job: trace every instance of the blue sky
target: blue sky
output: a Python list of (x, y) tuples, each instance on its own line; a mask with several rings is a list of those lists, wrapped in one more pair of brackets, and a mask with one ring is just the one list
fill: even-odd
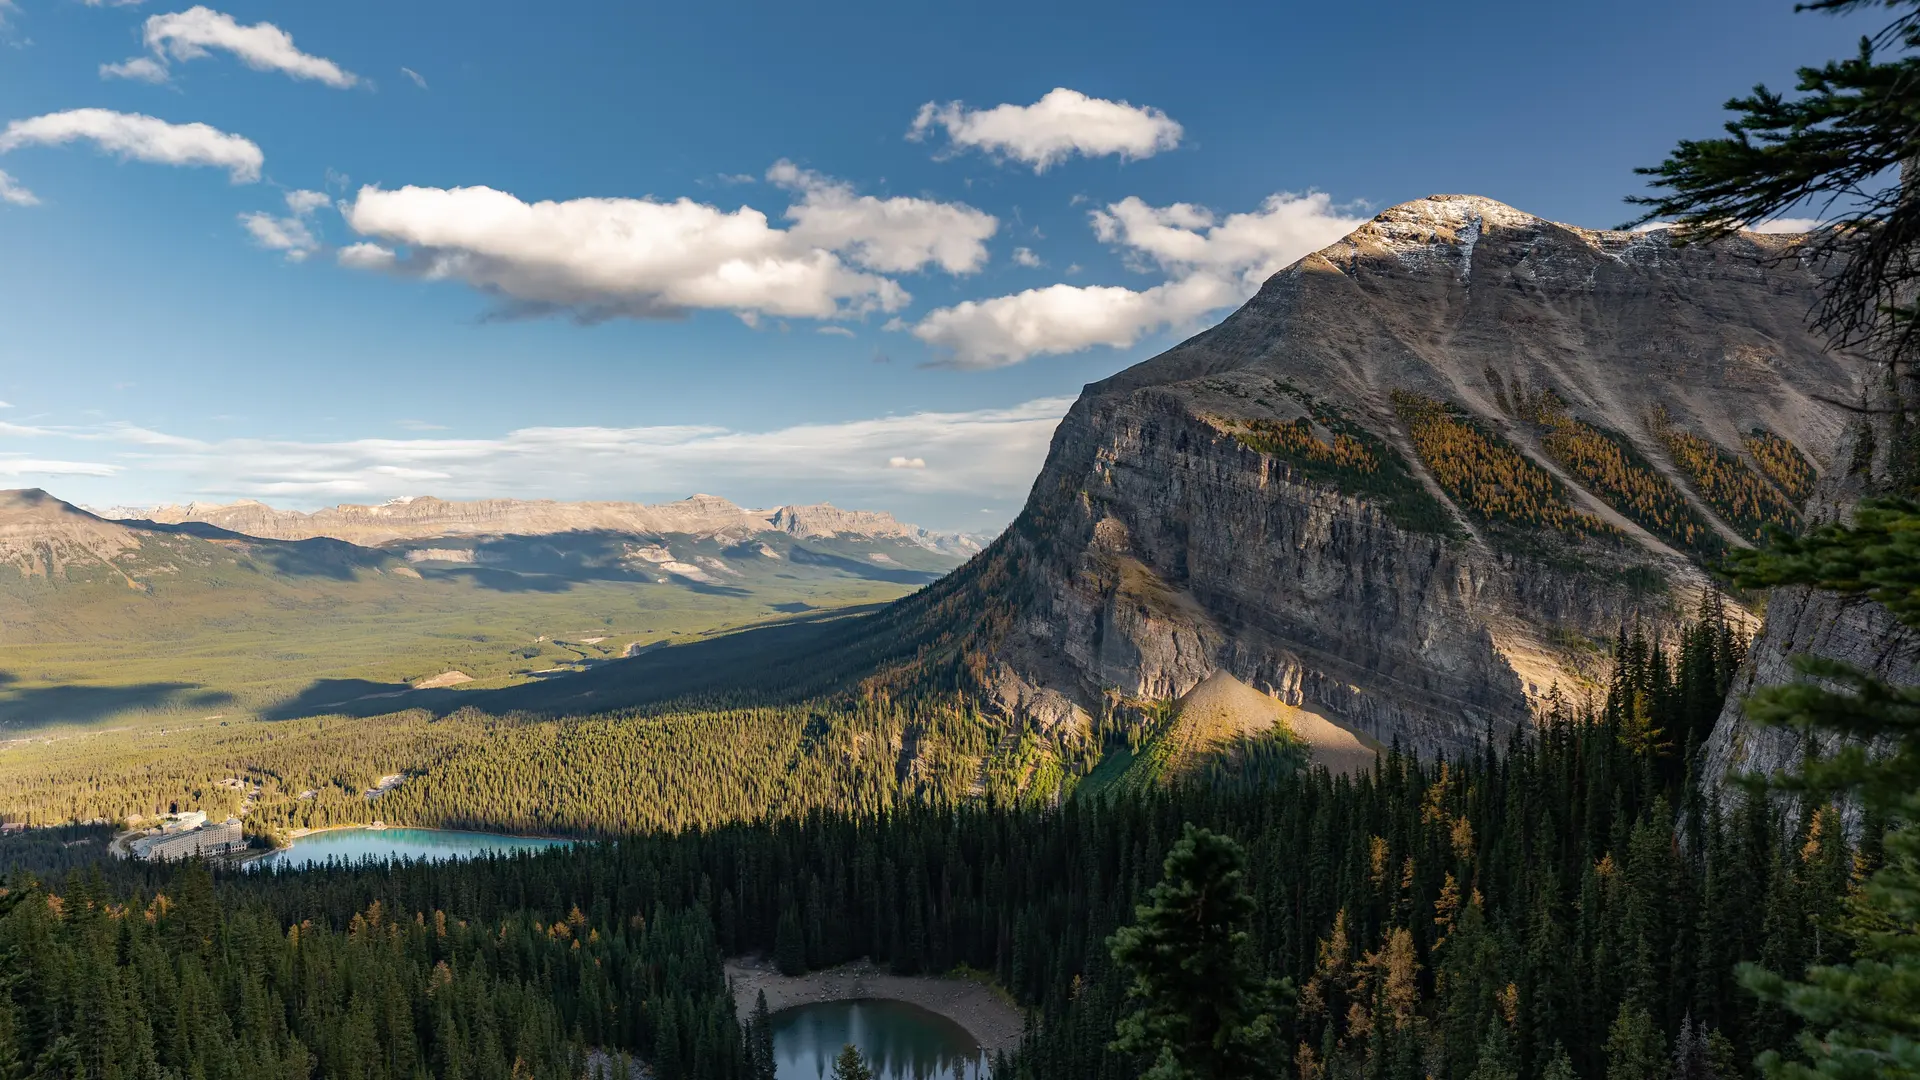
[(328, 4), (0, 2), (0, 402), (0, 485), (40, 486), (94, 506), (253, 497), (301, 507), (411, 495), (663, 499), (706, 490), (752, 505), (832, 499), (946, 528), (997, 529), (1023, 501), (1055, 420), (1078, 390), (1216, 321), (1272, 271), (1389, 205), (1435, 192), (1473, 192), (1579, 226), (1608, 227), (1631, 215), (1621, 200), (1676, 139), (1715, 132), (1723, 99), (1761, 80), (1784, 87), (1796, 65), (1844, 53), (1875, 22), (1800, 15), (1775, 0), (1632, 0), (1595, 4), (972, 4), (942, 15), (899, 4), (659, 5), (337, 0)]

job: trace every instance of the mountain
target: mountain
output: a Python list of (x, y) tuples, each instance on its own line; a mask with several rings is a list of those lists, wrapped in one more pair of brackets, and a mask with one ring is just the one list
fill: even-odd
[(933, 532), (899, 522), (887, 513), (843, 510), (827, 504), (779, 507), (765, 511), (745, 509), (717, 496), (698, 494), (681, 501), (662, 504), (495, 499), (458, 502), (426, 496), (396, 499), (377, 505), (341, 505), (308, 513), (278, 509), (250, 499), (228, 504), (193, 503), (142, 510), (119, 507), (111, 515), (166, 523), (203, 522), (252, 536), (289, 540), (324, 536), (368, 546), (442, 537), (489, 535), (542, 536), (570, 532), (601, 532), (652, 536), (677, 535), (727, 538), (737, 541), (765, 532), (779, 532), (805, 539), (903, 540), (939, 553), (964, 557), (980, 550), (979, 540), (966, 534)]
[[(1846, 413), (1828, 401), (1857, 397), (1861, 369), (1805, 329), (1820, 275), (1794, 255), (1798, 238), (1747, 233), (1711, 244), (1680, 244), (1672, 232), (1598, 232), (1552, 222), (1481, 197), (1439, 195), (1397, 206), (1277, 274), (1222, 324), (1084, 391), (1060, 425), (1025, 509), (1005, 534), (961, 570), (872, 617), (768, 636), (759, 654), (746, 641), (664, 653), (598, 674), (593, 701), (625, 701), (698, 688), (713, 658), (755, 655), (754, 677), (794, 694), (857, 682), (871, 693), (961, 692), (1007, 720), (1074, 744), (1119, 720), (1141, 723), (1218, 671), (1381, 742), (1450, 751), (1513, 728), (1554, 693), (1580, 700), (1605, 676), (1607, 642), (1636, 619), (1658, 632), (1691, 613), (1714, 583), (1705, 569), (1722, 551), (1803, 519), (1800, 507), (1845, 440)], [(567, 706), (588, 701), (584, 682), (568, 688)]]
[(1829, 353), (1803, 325), (1820, 278), (1792, 255), (1797, 238), (1748, 234), (1710, 245), (1678, 245), (1672, 232), (1604, 232), (1556, 224), (1482, 197), (1437, 196), (1397, 206), (1271, 278), (1249, 303), (1210, 331), (1086, 390), (1061, 424), (1024, 514), (989, 556), (1007, 565), (1005, 628), (976, 640), (982, 687), (1001, 708), (1048, 726), (1083, 722), (1113, 704), (1175, 698), (1221, 669), (1294, 705), (1313, 706), (1381, 741), (1450, 749), (1518, 723), (1548, 694), (1582, 695), (1597, 673), (1604, 642), (1635, 617), (1662, 623), (1690, 609), (1710, 582), (1700, 567), (1727, 546), (1749, 542), (1768, 523), (1793, 526), (1815, 475), (1830, 468), (1847, 416), (1827, 400), (1856, 397), (1859, 367)]
[(376, 569), (401, 563), (395, 556), (328, 539), (264, 540), (201, 524), (110, 521), (38, 489), (0, 490), (0, 560), (18, 570), (19, 582), (78, 587), (90, 581), (109, 580), (135, 592), (151, 592), (155, 581), (193, 580), (197, 570), (220, 565), (251, 565), (256, 558), (287, 574), (350, 575), (354, 569)]
[(16, 568), (24, 578), (62, 575), (69, 564), (105, 562), (125, 551), (140, 547), (135, 531), (103, 519), (57, 499), (40, 489), (0, 491), (0, 559)]

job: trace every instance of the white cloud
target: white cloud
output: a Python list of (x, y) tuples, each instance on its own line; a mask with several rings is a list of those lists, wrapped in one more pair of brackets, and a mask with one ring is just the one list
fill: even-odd
[(138, 6), (144, 0), (81, 0), (82, 6), (99, 7), (121, 7)]
[(221, 131), (202, 123), (174, 124), (148, 116), (87, 107), (11, 122), (0, 135), (0, 154), (31, 145), (61, 145), (76, 141), (90, 141), (103, 151), (118, 154), (121, 158), (159, 164), (226, 167), (234, 183), (257, 181), (265, 158), (259, 147), (246, 138)]
[(14, 407), (10, 402), (0, 401), (0, 409), (10, 409)]
[(1165, 325), (1188, 321), (1200, 314), (1234, 302), (1234, 293), (1216, 278), (1196, 278), (1139, 291), (1117, 286), (1075, 286), (1059, 284), (933, 310), (911, 328), (916, 337), (951, 356), (955, 366), (978, 368), (1005, 366), (1038, 355), (1069, 353), (1100, 345), (1118, 348), (1130, 346), (1147, 333)]
[(1018, 247), (1013, 251), (1012, 258), (1015, 264), (1026, 268), (1036, 268), (1042, 265), (1040, 258), (1030, 249), (1025, 247)]
[(301, 262), (321, 246), (312, 229), (311, 215), (331, 202), (325, 193), (307, 190), (294, 190), (286, 193), (285, 200), (290, 213), (280, 218), (266, 212), (246, 212), (238, 216), (240, 222), (258, 245), (266, 249), (284, 252), (288, 261)]
[(690, 309), (725, 309), (744, 314), (822, 318), (900, 308), (909, 296), (890, 279), (854, 270), (831, 251), (801, 246), (750, 206), (730, 212), (684, 198), (668, 204), (650, 199), (590, 198), (529, 204), (507, 193), (483, 187), (447, 189), (411, 187), (390, 191), (365, 186), (344, 213), (355, 232), (410, 249), (402, 259), (388, 249), (351, 248), (341, 254), (346, 265), (375, 266), (432, 279), (456, 279), (511, 300), (533, 315), (565, 309), (584, 319), (673, 316)]
[(171, 75), (165, 65), (151, 57), (139, 56), (119, 63), (101, 64), (98, 70), (101, 78), (121, 78), (157, 84), (167, 83)]
[(242, 26), (231, 16), (200, 5), (186, 11), (148, 17), (144, 27), (144, 43), (153, 55), (102, 67), (101, 75), (137, 78), (160, 83), (168, 79), (167, 63), (202, 59), (215, 50), (229, 53), (254, 70), (280, 72), (296, 79), (317, 81), (335, 88), (353, 87), (361, 80), (332, 61), (300, 51), (289, 33), (268, 22)]
[(976, 271), (988, 258), (985, 242), (998, 229), (998, 219), (967, 205), (913, 197), (878, 198), (859, 194), (848, 185), (781, 160), (768, 171), (767, 179), (793, 193), (783, 229), (751, 205), (729, 210), (687, 199), (591, 198), (530, 203), (494, 188), (364, 187), (343, 210), (348, 225), (365, 239), (338, 252), (340, 265), (428, 279), (457, 279), (500, 299), (502, 315), (571, 314), (584, 322), (613, 317), (669, 317), (700, 309), (729, 310), (751, 324), (762, 317), (839, 318), (900, 310), (911, 297), (890, 275), (937, 269), (954, 275)]
[(0, 201), (18, 206), (34, 206), (39, 204), (40, 200), (35, 194), (18, 183), (14, 178), (4, 171), (0, 171)]
[(997, 218), (966, 205), (908, 197), (881, 198), (857, 195), (851, 186), (781, 160), (768, 171), (767, 180), (797, 193), (801, 200), (786, 211), (785, 217), (794, 223), (788, 235), (797, 243), (845, 253), (851, 263), (886, 274), (917, 271), (931, 264), (955, 275), (976, 271), (988, 258), (984, 242), (998, 230)]
[(856, 336), (854, 331), (844, 326), (836, 325), (824, 325), (817, 328), (817, 332), (825, 335), (842, 336), (851, 338)]
[(1339, 239), (1363, 223), (1365, 219), (1347, 214), (1324, 193), (1270, 195), (1257, 211), (1219, 217), (1205, 208), (1183, 202), (1156, 208), (1133, 196), (1090, 214), (1098, 238), (1107, 243), (1116, 244), (1170, 273), (1212, 272), (1240, 277), (1250, 296), (1262, 281), (1294, 261)]
[(257, 244), (269, 250), (284, 251), (290, 261), (303, 261), (319, 244), (306, 223), (298, 217), (277, 217), (265, 212), (249, 212), (238, 215), (241, 223)]
[(292, 190), (285, 193), (285, 200), (288, 207), (295, 214), (306, 215), (328, 206), (332, 199), (323, 192), (308, 190)]
[(1826, 223), (1814, 218), (1781, 217), (1750, 225), (1750, 229), (1755, 232), (1775, 234), (1800, 234), (1813, 232), (1823, 227)]
[(527, 428), (493, 438), (375, 438), (330, 442), (259, 439), (195, 440), (131, 426), (110, 426), (71, 437), (128, 444), (124, 467), (143, 487), (116, 494), (122, 501), (160, 498), (158, 477), (167, 476), (173, 491), (199, 498), (268, 497), (299, 503), (416, 494), (424, 484), (447, 499), (508, 496), (560, 498), (680, 497), (691, 491), (735, 492), (745, 502), (762, 493), (784, 502), (824, 489), (837, 497), (906, 496), (963, 497), (967, 506), (1025, 490), (1043, 462), (1052, 431), (1072, 400), (1057, 396), (999, 409), (921, 413), (750, 432), (703, 425)]
[(1222, 216), (1184, 202), (1156, 208), (1133, 196), (1090, 214), (1097, 237), (1120, 248), (1133, 267), (1165, 274), (1168, 280), (1142, 291), (1119, 286), (1075, 286), (1059, 284), (933, 310), (912, 327), (913, 334), (963, 367), (1000, 367), (1038, 355), (1071, 353), (1095, 346), (1127, 347), (1162, 327), (1190, 325), (1212, 312), (1243, 302), (1271, 275), (1305, 255), (1330, 244), (1363, 222), (1348, 215), (1322, 194), (1269, 196), (1258, 211)]
[(1092, 97), (1070, 89), (1056, 88), (1031, 105), (1002, 104), (989, 109), (973, 110), (958, 101), (941, 105), (931, 102), (922, 105), (909, 130), (909, 139), (925, 139), (936, 125), (945, 129), (953, 147), (983, 150), (996, 156), (1032, 165), (1037, 174), (1077, 153), (1089, 157), (1116, 155), (1124, 159), (1144, 158), (1177, 147), (1183, 133), (1181, 126), (1159, 109)]
[(404, 66), (400, 68), (401, 73), (414, 83), (417, 87), (424, 90), (428, 88), (427, 80), (417, 72), (410, 68)]
[[(1746, 230), (1766, 234), (1802, 234), (1816, 231), (1831, 223), (1812, 218), (1781, 217), (1747, 225)], [(1677, 223), (1668, 221), (1653, 221), (1634, 225), (1631, 231), (1641, 233), (1673, 229)]]
[(968, 206), (916, 198), (860, 196), (847, 186), (781, 161), (767, 175), (798, 196), (786, 213), (792, 228), (776, 228), (764, 213), (747, 205), (731, 211), (685, 199), (587, 198), (529, 203), (493, 188), (363, 188), (344, 211), (349, 225), (368, 240), (340, 251), (341, 264), (434, 279), (456, 279), (504, 299), (509, 314), (571, 313), (579, 319), (674, 316), (693, 309), (729, 310), (750, 321), (762, 317), (836, 318), (899, 310), (911, 297), (889, 274), (936, 268), (956, 274), (974, 271), (987, 259), (984, 241), (998, 228), (996, 218)]
[(77, 433), (73, 437), (96, 441), (102, 440), (129, 443), (142, 446), (179, 449), (202, 450), (208, 449), (210, 444), (201, 440), (170, 434), (123, 422), (108, 424), (103, 431), (94, 433)]
[(14, 477), (31, 476), (70, 476), (109, 477), (121, 471), (119, 466), (102, 463), (53, 460), (0, 456), (0, 476)]
[(397, 256), (392, 250), (373, 243), (363, 242), (350, 245), (340, 250), (336, 258), (340, 265), (353, 269), (383, 271), (393, 269), (397, 263)]

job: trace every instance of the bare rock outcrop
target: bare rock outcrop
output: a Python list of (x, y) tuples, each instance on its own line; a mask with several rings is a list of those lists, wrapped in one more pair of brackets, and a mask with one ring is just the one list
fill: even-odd
[[(1706, 746), (1703, 775), (1722, 780), (1749, 774), (1765, 775), (1797, 769), (1807, 748), (1800, 732), (1756, 725), (1747, 718), (1746, 699), (1757, 690), (1802, 680), (1794, 659), (1804, 655), (1840, 661), (1892, 685), (1920, 686), (1920, 637), (1876, 602), (1798, 587), (1774, 589), (1767, 596), (1764, 621)], [(1902, 434), (1896, 429), (1901, 421), (1884, 389), (1885, 379), (1874, 377), (1876, 411), (1865, 412), (1849, 434), (1846, 467), (1829, 471), (1816, 492), (1808, 514), (1818, 520), (1845, 521), (1862, 497), (1894, 488), (1892, 453)], [(1834, 750), (1835, 740), (1823, 736), (1822, 751)]]

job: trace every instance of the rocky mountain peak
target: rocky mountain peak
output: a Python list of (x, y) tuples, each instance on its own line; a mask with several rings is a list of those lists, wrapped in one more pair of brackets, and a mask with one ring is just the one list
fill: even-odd
[(1700, 566), (1771, 524), (1795, 524), (1814, 477), (1833, 466), (1848, 418), (1827, 401), (1854, 396), (1859, 370), (1805, 329), (1819, 273), (1791, 255), (1798, 238), (1745, 233), (1709, 244), (1676, 245), (1671, 230), (1635, 233), (1567, 227), (1478, 196), (1442, 195), (1400, 204), (1273, 276), (1245, 306), (1197, 337), (1086, 389), (1061, 424), (1023, 515), (972, 571), (1007, 583), (968, 599), (962, 579), (922, 603), (1002, 613), (966, 647), (986, 697), (1048, 731), (1134, 701), (1175, 699), (1219, 669), (1292, 705), (1311, 707), (1382, 741), (1451, 749), (1519, 723), (1555, 692), (1576, 698), (1598, 682), (1605, 641), (1629, 620), (1671, 626), (1711, 584)]
[(11, 565), (26, 577), (58, 575), (66, 565), (78, 561), (110, 560), (114, 555), (140, 547), (140, 538), (133, 529), (97, 517), (38, 488), (0, 490), (0, 561)]

